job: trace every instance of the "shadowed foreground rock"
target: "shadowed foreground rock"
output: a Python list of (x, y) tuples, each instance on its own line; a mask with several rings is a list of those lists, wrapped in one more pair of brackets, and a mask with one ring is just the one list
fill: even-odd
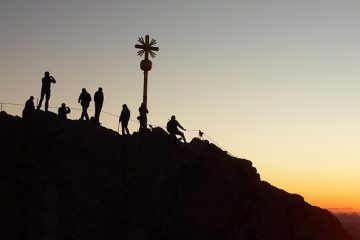
[(10, 116), (3, 112), (0, 115), (0, 144), (1, 148), (0, 169), (0, 239), (39, 240), (45, 239), (88, 240), (110, 240), (114, 239), (131, 240), (200, 240), (204, 239), (225, 240), (346, 240), (351, 239), (343, 229), (338, 220), (327, 211), (307, 204), (301, 196), (288, 193), (260, 180), (258, 173), (250, 161), (232, 157), (208, 142), (195, 139), (188, 145), (179, 144), (174, 151), (169, 135), (159, 128), (145, 134), (136, 134), (126, 137), (120, 136), (115, 132), (85, 121), (63, 121), (51, 113), (37, 112), (26, 119)]

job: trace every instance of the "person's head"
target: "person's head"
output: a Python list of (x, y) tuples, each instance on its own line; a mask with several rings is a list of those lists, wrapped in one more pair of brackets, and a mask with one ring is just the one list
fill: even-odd
[(102, 88), (100, 87), (97, 89), (101, 92), (102, 92)]
[(47, 70), (44, 74), (47, 78), (50, 74)]
[(30, 96), (30, 100), (33, 101), (34, 99), (34, 97), (32, 96)]
[(86, 89), (84, 88), (82, 88), (82, 92), (86, 92)]
[(172, 115), (171, 118), (171, 120), (175, 120), (176, 119), (175, 115)]
[(122, 105), (123, 108), (127, 108), (127, 105), (125, 104)]
[(64, 108), (67, 106), (65, 105), (67, 104), (63, 103), (60, 105)]

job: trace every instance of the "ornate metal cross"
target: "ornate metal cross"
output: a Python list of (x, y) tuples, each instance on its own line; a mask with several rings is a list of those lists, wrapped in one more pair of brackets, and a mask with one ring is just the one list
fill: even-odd
[(141, 62), (140, 64), (140, 68), (144, 71), (144, 81), (143, 98), (143, 102), (146, 108), (147, 108), (147, 89), (148, 75), (148, 71), (150, 71), (152, 67), (152, 63), (149, 59), (149, 53), (152, 58), (155, 58), (156, 54), (154, 51), (158, 51), (159, 49), (160, 48), (153, 46), (157, 43), (155, 39), (151, 39), (151, 42), (149, 39), (149, 35), (145, 35), (145, 40), (141, 37), (139, 37), (138, 42), (141, 44), (137, 44), (136, 43), (135, 48), (140, 49), (142, 49), (137, 52), (138, 56), (143, 56), (141, 55), (145, 54), (144, 58)]

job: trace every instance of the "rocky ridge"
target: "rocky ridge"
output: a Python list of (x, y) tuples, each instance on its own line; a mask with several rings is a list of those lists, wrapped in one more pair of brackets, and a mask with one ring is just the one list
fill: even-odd
[(55, 114), (38, 111), (25, 119), (9, 115), (4, 112), (0, 112), (0, 144), (1, 148), (0, 173), (0, 206), (2, 210), (0, 217), (0, 239), (14, 240), (71, 239), (97, 240), (104, 239), (143, 239), (195, 240), (210, 239), (241, 240), (346, 240), (351, 239), (338, 220), (326, 210), (309, 205), (300, 195), (290, 194), (263, 181), (250, 161), (232, 157), (211, 143), (196, 138), (186, 145), (180, 143), (174, 148), (170, 137), (161, 127), (145, 133), (135, 133), (131, 136), (121, 136), (113, 131), (86, 121), (61, 120)]

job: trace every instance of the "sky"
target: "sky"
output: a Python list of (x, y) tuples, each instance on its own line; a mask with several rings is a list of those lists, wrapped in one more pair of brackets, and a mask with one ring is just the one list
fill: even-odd
[[(40, 97), (41, 79), (47, 70), (57, 81), (52, 87), (50, 103), (51, 111), (57, 112), (57, 108), (64, 102), (73, 109), (69, 119), (79, 119), (81, 112), (76, 109), (81, 107), (77, 100), (83, 87), (93, 95), (99, 86), (103, 88), (105, 99), (103, 110), (100, 120), (104, 126), (117, 131), (118, 119), (122, 104), (126, 103), (131, 111), (131, 119), (136, 119), (142, 98), (143, 74), (139, 67), (141, 57), (137, 56), (134, 46), (139, 38), (147, 34), (158, 41), (159, 50), (149, 73), (148, 100), (148, 123), (164, 127), (171, 115), (176, 115), (177, 120), (187, 129), (186, 136), (189, 140), (197, 134), (195, 130), (202, 129), (207, 138), (235, 156), (251, 160), (264, 180), (289, 192), (301, 194), (310, 204), (326, 208), (340, 208), (360, 210), (360, 66), (360, 2), (348, 0), (304, 0), (300, 1), (284, 0), (170, 0), (164, 1), (109, 0), (0, 0), (0, 102), (24, 104), (31, 94), (36, 99)], [(23, 107), (3, 104), (2, 108), (9, 113), (20, 115)], [(138, 131), (138, 122), (131, 121), (130, 131)]]

